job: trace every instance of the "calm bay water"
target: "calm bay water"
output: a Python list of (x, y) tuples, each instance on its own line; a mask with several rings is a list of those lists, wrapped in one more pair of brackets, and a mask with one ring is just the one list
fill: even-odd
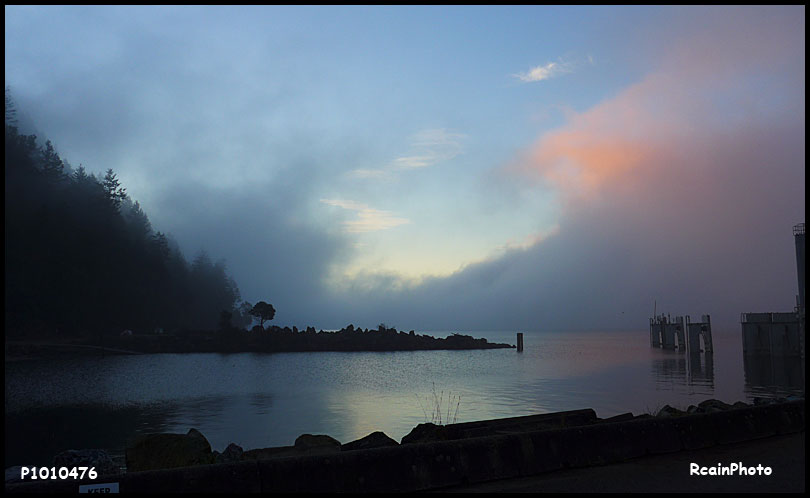
[[(715, 354), (694, 356), (650, 348), (648, 332), (525, 333), (525, 351), (503, 350), (398, 352), (235, 354), (178, 354), (65, 358), (61, 360), (7, 362), (5, 366), (6, 465), (49, 465), (54, 454), (66, 449), (104, 448), (120, 456), (127, 440), (147, 432), (184, 432), (197, 427), (220, 452), (232, 441), (246, 449), (290, 445), (302, 433), (328, 434), (345, 444), (379, 429), (398, 441), (417, 424), (431, 420), (431, 412), (441, 404), (442, 422), (459, 422), (593, 407), (601, 418), (631, 411), (636, 414), (654, 412), (666, 403), (683, 409), (711, 397), (731, 403), (761, 397), (804, 395), (804, 363), (799, 359), (743, 359), (740, 334), (714, 332)], [(515, 343), (515, 332), (472, 333), (494, 342)]]

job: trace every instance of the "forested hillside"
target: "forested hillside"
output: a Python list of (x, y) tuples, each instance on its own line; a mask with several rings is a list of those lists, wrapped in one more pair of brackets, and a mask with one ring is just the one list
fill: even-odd
[(40, 335), (117, 334), (126, 329), (148, 334), (158, 328), (167, 331), (182, 329), (216, 329), (225, 311), (232, 313), (232, 325), (243, 326), (249, 324), (249, 317), (240, 311), (241, 300), (237, 284), (227, 273), (224, 260), (214, 262), (202, 250), (189, 265), (177, 245), (166, 234), (155, 230), (137, 201), (131, 199), (111, 168), (102, 179), (80, 167), (74, 168), (61, 158), (50, 141), (40, 146), (35, 136), (22, 134), (17, 127), (16, 110), (7, 90), (5, 124), (5, 319), (7, 337), (30, 337)]

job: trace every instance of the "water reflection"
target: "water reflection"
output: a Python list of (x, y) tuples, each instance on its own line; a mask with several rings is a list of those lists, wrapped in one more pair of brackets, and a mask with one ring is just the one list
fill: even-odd
[(653, 377), (658, 385), (671, 388), (675, 384), (685, 384), (687, 376), (687, 365), (685, 357), (676, 353), (671, 357), (667, 357), (659, 359), (654, 359), (651, 364)]
[(712, 353), (702, 353), (698, 352), (686, 354), (680, 352), (664, 351), (655, 351), (661, 353), (663, 357), (653, 357), (651, 364), (652, 376), (655, 382), (657, 390), (681, 390), (685, 387), (689, 387), (688, 391), (692, 393), (710, 395), (714, 393), (715, 384), (714, 373), (714, 359)]
[[(803, 363), (760, 360), (747, 361), (744, 380), (739, 335), (716, 336), (715, 356), (649, 349), (645, 332), (527, 334), (522, 355), (510, 350), (323, 353), (147, 355), (103, 358), (67, 358), (63, 361), (7, 362), (5, 367), (6, 463), (48, 465), (53, 455), (67, 448), (104, 448), (121, 453), (128, 438), (147, 432), (186, 432), (191, 426), (203, 432), (215, 450), (221, 451), (232, 441), (245, 449), (291, 445), (300, 433), (328, 434), (342, 442), (352, 441), (379, 429), (397, 440), (426, 419), (438, 403), (448, 416), (448, 394), (461, 395), (457, 422), (587, 408), (593, 408), (601, 418), (628, 412), (653, 413), (666, 403), (683, 409), (711, 397), (731, 403), (747, 397), (777, 395), (770, 386), (786, 385), (791, 392), (804, 390)], [(487, 339), (507, 343), (512, 333)]]
[(755, 355), (743, 356), (746, 393), (756, 396), (767, 397), (795, 395), (805, 396), (805, 370), (804, 359), (797, 356)]
[(690, 352), (687, 357), (688, 379), (688, 384), (705, 386), (711, 389), (714, 389), (714, 357), (712, 353)]

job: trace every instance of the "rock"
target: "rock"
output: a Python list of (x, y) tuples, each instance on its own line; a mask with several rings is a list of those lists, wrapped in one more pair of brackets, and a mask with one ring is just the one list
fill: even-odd
[(235, 458), (238, 453), (238, 460), (244, 461), (255, 460), (263, 460), (275, 458), (306, 455), (335, 453), (341, 451), (341, 443), (327, 435), (319, 435), (303, 434), (296, 439), (294, 446), (288, 446), (252, 449), (246, 451), (234, 444), (229, 445), (222, 457), (223, 459), (225, 454), (230, 452), (232, 458)]
[(222, 463), (240, 461), (244, 452), (242, 448), (234, 443), (230, 443), (223, 452), (224, 453), (215, 452), (215, 463)]
[(128, 471), (133, 472), (148, 470), (174, 468), (213, 463), (214, 457), (209, 442), (197, 429), (192, 429), (186, 434), (170, 434), (166, 433), (145, 435), (138, 438), (126, 449), (126, 462)]
[(328, 453), (340, 451), (341, 443), (328, 435), (318, 435), (304, 434), (295, 439), (294, 447), (298, 452), (313, 453)]
[(401, 443), (406, 444), (425, 442), (447, 440), (448, 438), (446, 427), (436, 425), (432, 423), (424, 423), (418, 425), (408, 434), (402, 438)]
[(345, 444), (341, 446), (341, 451), (348, 451), (365, 449), (400, 445), (396, 441), (389, 437), (381, 431), (376, 431), (360, 439)]
[(608, 423), (628, 421), (633, 419), (634, 417), (632, 413), (628, 412), (610, 417), (605, 419), (600, 420), (599, 423)]
[[(209, 442), (207, 440), (201, 432), (194, 428), (191, 428), (186, 435), (192, 437), (197, 438), (203, 440), (207, 443)], [(209, 446), (210, 448), (210, 443)]]
[(689, 405), (689, 406), (687, 409), (687, 413), (691, 414), (694, 413), (698, 413), (699, 408), (697, 406), (693, 405)]
[(120, 469), (115, 464), (107, 452), (99, 449), (84, 449), (80, 450), (67, 450), (60, 453), (54, 457), (52, 463), (54, 467), (94, 467), (99, 476), (116, 474), (120, 473)]
[(732, 408), (732, 406), (728, 404), (718, 400), (713, 399), (709, 399), (702, 402), (698, 404), (698, 408), (699, 412), (704, 413), (710, 413), (722, 411), (725, 411)]
[(656, 416), (659, 417), (667, 417), (680, 416), (686, 413), (682, 411), (668, 405), (666, 405), (660, 409)]
[(735, 402), (732, 406), (732, 408), (736, 409), (743, 408), (747, 408), (751, 406), (741, 401), (737, 401), (739, 402)]

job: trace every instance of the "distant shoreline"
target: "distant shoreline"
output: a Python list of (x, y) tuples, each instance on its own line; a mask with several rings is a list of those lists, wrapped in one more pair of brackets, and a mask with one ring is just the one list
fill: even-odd
[(147, 335), (137, 334), (114, 337), (106, 337), (102, 340), (77, 339), (5, 340), (5, 358), (7, 362), (65, 357), (66, 353), (73, 356), (123, 355), (169, 353), (252, 353), (305, 352), (382, 352), (493, 349), (515, 349), (514, 345), (488, 342), (485, 338), (474, 338), (468, 335), (453, 334), (445, 338), (439, 338), (411, 331), (407, 333), (393, 329), (366, 330), (347, 328), (332, 332), (316, 331), (311, 328), (301, 331), (296, 329), (273, 327), (266, 330), (196, 331), (186, 331), (173, 334), (159, 334)]

